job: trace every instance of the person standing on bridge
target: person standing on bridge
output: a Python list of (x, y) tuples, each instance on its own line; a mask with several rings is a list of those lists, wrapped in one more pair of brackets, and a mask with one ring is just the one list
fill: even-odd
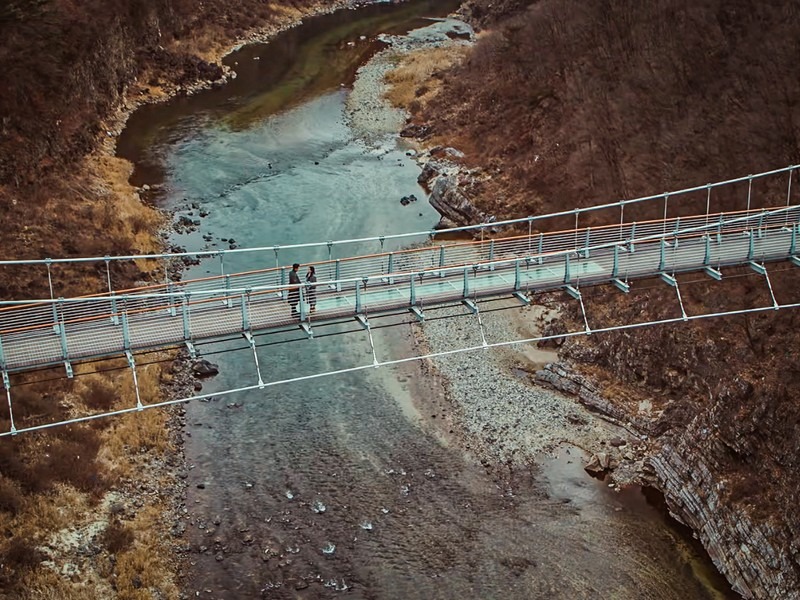
[(314, 266), (309, 266), (305, 279), (306, 279), (306, 299), (310, 308), (310, 313), (314, 314), (316, 306), (316, 285), (317, 279)]
[(292, 318), (298, 318), (299, 314), (299, 309), (300, 293), (299, 293), (301, 282), (300, 277), (298, 272), (300, 267), (300, 263), (294, 263), (289, 275), (289, 284), (293, 286), (289, 289), (288, 298), (291, 309), (291, 314)]

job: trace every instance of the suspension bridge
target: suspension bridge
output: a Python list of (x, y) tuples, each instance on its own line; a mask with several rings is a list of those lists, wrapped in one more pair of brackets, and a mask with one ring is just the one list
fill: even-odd
[[(13, 261), (0, 261), (0, 267), (44, 268), (50, 292), (49, 298), (0, 301), (0, 369), (7, 398), (10, 426), (1, 436), (206, 397), (202, 395), (156, 403), (142, 402), (136, 374), (136, 353), (182, 346), (195, 358), (197, 343), (241, 335), (253, 351), (255, 383), (216, 396), (333, 374), (321, 373), (289, 380), (265, 381), (258, 360), (255, 336), (295, 330), (312, 339), (318, 327), (353, 319), (366, 333), (373, 360), (350, 371), (425, 358), (421, 356), (380, 362), (373, 343), (372, 322), (384, 315), (407, 314), (412, 321), (425, 322), (426, 310), (459, 303), (478, 320), (482, 344), (445, 353), (537, 341), (545, 337), (487, 343), (481, 319), (481, 301), (509, 296), (521, 305), (530, 305), (536, 293), (562, 289), (580, 305), (584, 328), (566, 335), (578, 335), (680, 321), (800, 306), (796, 303), (780, 304), (774, 295), (768, 264), (787, 260), (800, 266), (797, 243), (800, 232), (800, 205), (793, 203), (792, 180), (798, 165), (745, 177), (658, 195), (550, 214), (446, 230), (282, 246), (176, 254)], [(136, 391), (136, 406), (112, 412), (75, 417), (69, 420), (17, 428), (13, 416), (11, 374), (37, 369), (59, 367), (71, 378), (75, 362), (125, 356)], [(581, 288), (608, 284), (627, 294), (636, 280), (655, 277), (674, 288), (681, 317), (601, 328), (588, 322)], [(765, 306), (724, 313), (688, 314), (683, 303), (677, 274), (702, 271), (713, 281), (722, 279), (725, 268), (747, 266), (763, 278), (771, 301)], [(83, 297), (56, 297), (55, 272), (80, 262), (104, 269), (108, 290)], [(132, 289), (113, 289), (114, 262), (164, 261), (165, 282)], [(288, 266), (281, 259), (308, 247), (327, 252), (329, 259), (313, 262), (319, 278), (315, 284), (290, 285)], [(187, 255), (219, 263), (219, 275), (175, 282), (169, 281), (167, 263)], [(226, 258), (237, 253), (253, 253), (276, 265), (245, 272), (226, 272)], [(394, 251), (383, 251), (388, 240), (396, 244), (418, 240), (426, 241)], [(435, 242), (444, 234), (468, 235), (468, 241)], [(367, 254), (348, 251), (376, 243), (379, 251)], [(658, 218), (635, 221), (625, 217), (632, 214), (658, 214)], [(715, 210), (713, 206), (733, 203), (737, 210)], [(552, 224), (567, 222), (571, 227), (559, 229)]]

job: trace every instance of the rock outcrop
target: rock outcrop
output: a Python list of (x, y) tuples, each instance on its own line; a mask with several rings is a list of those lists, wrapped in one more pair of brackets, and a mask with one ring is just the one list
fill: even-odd
[[(614, 398), (606, 397), (594, 383), (565, 365), (552, 363), (536, 373), (536, 380), (573, 395), (584, 405), (634, 429), (638, 435), (649, 438), (651, 451), (641, 468), (642, 479), (648, 481), (662, 492), (672, 515), (693, 530), (706, 549), (713, 562), (737, 592), (746, 598), (778, 598), (791, 600), (800, 598), (800, 541), (793, 525), (763, 510), (763, 490), (757, 489), (760, 484), (751, 479), (746, 472), (732, 473), (730, 462), (719, 457), (729, 457), (732, 452), (714, 426), (708, 424), (707, 414), (702, 413), (687, 427), (671, 430), (660, 413), (649, 416), (636, 415)], [(600, 473), (608, 468), (601, 462), (587, 464), (587, 470)]]
[[(778, 598), (789, 600), (800, 598), (800, 581), (799, 572), (800, 544), (797, 538), (787, 538), (788, 532), (786, 524), (755, 521), (745, 506), (733, 505), (725, 499), (727, 483), (715, 474), (725, 469), (711, 458), (698, 451), (697, 434), (702, 432), (690, 428), (687, 434), (674, 441), (663, 444), (660, 452), (649, 461), (673, 516), (691, 528), (699, 538), (716, 566), (724, 574), (735, 590), (747, 598)], [(791, 554), (787, 555), (782, 548), (791, 547)]]
[[(441, 225), (460, 226), (475, 224), (490, 220), (487, 215), (476, 208), (470, 196), (469, 191), (477, 182), (478, 178), (475, 173), (449, 161), (432, 158), (422, 164), (422, 171), (417, 179), (420, 185), (430, 190), (429, 203), (443, 216)], [(430, 154), (441, 153), (457, 156), (457, 151), (453, 149), (437, 149), (430, 150)]]

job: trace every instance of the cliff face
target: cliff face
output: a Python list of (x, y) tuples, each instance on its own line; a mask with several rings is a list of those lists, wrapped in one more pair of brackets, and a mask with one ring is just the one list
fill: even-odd
[[(452, 145), (465, 152), (464, 165), (487, 174), (470, 194), (477, 210), (501, 218), (554, 211), (679, 188), (794, 164), (800, 159), (800, 84), (795, 63), (800, 51), (800, 4), (712, 0), (691, 5), (671, 0), (653, 4), (623, 0), (589, 3), (568, 0), (540, 0), (492, 27), (462, 66), (441, 75), (444, 90), (415, 116), (437, 143)], [(727, 578), (748, 598), (800, 598), (799, 512), (800, 410), (795, 400), (800, 386), (797, 326), (800, 314), (789, 310), (566, 340), (560, 356), (592, 381), (568, 385), (574, 392), (604, 398), (597, 407), (638, 427), (652, 442), (651, 479), (664, 491), (673, 514), (693, 527)], [(590, 323), (597, 327), (680, 315), (674, 290), (657, 281), (637, 283), (629, 296), (601, 289), (583, 290)], [(687, 313), (695, 314), (771, 304), (765, 279), (748, 271), (731, 269), (720, 284), (689, 276), (678, 277)], [(800, 282), (795, 267), (775, 264), (771, 280), (779, 302), (798, 301)], [(578, 330), (581, 316), (575, 311), (558, 326)], [(487, 18), (473, 7), (491, 2), (472, 2), (472, 16)], [(725, 210), (732, 198), (719, 197), (718, 207)], [(655, 215), (628, 215), (638, 220)]]

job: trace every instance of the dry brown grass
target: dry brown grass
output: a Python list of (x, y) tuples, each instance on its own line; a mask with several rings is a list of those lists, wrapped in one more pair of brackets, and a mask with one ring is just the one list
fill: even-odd
[(148, 600), (156, 595), (154, 591), (158, 591), (160, 597), (176, 598), (179, 591), (175, 584), (170, 561), (166, 561), (162, 558), (168, 555), (170, 550), (163, 535), (164, 525), (162, 512), (154, 506), (138, 512), (130, 526), (136, 533), (136, 539), (132, 548), (117, 555), (116, 567), (118, 598), (122, 600)]
[[(145, 507), (133, 522), (121, 522), (113, 514), (109, 493), (122, 478), (135, 479), (152, 470), (153, 458), (172, 451), (167, 423), (168, 415), (164, 410), (150, 409), (116, 418), (98, 421), (88, 426), (57, 428), (43, 435), (22, 435), (0, 446), (0, 528), (14, 535), (0, 543), (0, 560), (14, 565), (0, 575), (0, 587), (16, 598), (45, 598), (64, 599), (116, 596), (108, 584), (115, 566), (107, 557), (111, 554), (127, 557), (120, 561), (131, 588), (116, 595), (122, 598), (151, 598), (153, 589), (162, 591), (164, 597), (176, 597), (174, 563), (165, 559), (170, 549), (153, 533), (141, 534), (139, 526), (163, 532), (163, 524), (154, 521), (167, 513), (159, 498), (145, 497)], [(76, 378), (52, 386), (52, 382), (18, 387), (15, 399), (36, 418), (48, 419), (137, 406), (131, 373), (125, 361), (120, 359), (76, 366)], [(65, 537), (82, 537), (104, 547), (106, 551), (82, 564), (75, 582), (52, 570), (75, 559), (61, 541)], [(145, 404), (161, 400), (161, 363), (153, 363), (137, 368), (142, 400)], [(41, 564), (37, 546), (49, 546), (53, 565)], [(168, 483), (163, 473), (152, 474), (157, 487)], [(48, 412), (53, 407), (64, 407), (64, 412)]]
[(390, 85), (385, 95), (388, 100), (393, 104), (414, 113), (439, 93), (441, 86), (441, 80), (437, 75), (447, 69), (461, 62), (467, 55), (469, 51), (468, 47), (463, 45), (454, 45), (446, 47), (420, 50), (402, 56), (396, 68), (386, 74), (385, 81)]

